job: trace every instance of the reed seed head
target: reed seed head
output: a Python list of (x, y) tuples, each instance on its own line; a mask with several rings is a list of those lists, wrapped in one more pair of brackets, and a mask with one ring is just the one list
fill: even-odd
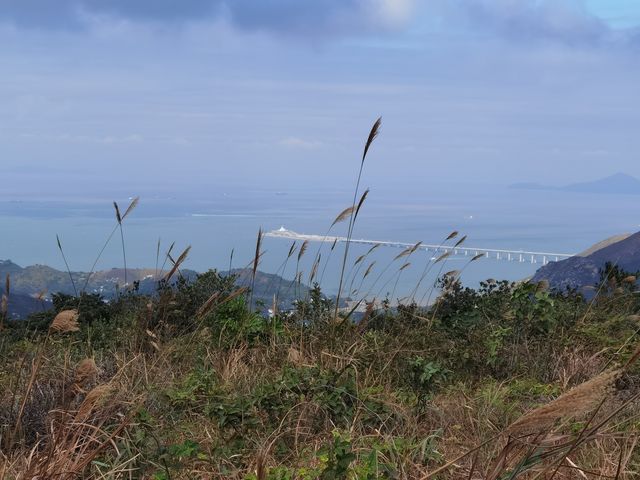
[(122, 222), (122, 216), (121, 216), (118, 204), (114, 200), (113, 204), (115, 209), (116, 217), (118, 224), (121, 224)]
[(378, 136), (381, 124), (382, 119), (380, 116), (373, 125), (367, 140), (364, 150), (362, 158), (362, 163), (364, 163), (367, 153), (374, 139)]
[(90, 390), (81, 404), (76, 415), (76, 420), (82, 421), (82, 420), (87, 418), (95, 409), (98, 404), (106, 398), (112, 391), (112, 387), (106, 383), (102, 385), (99, 385)]
[(79, 331), (80, 329), (78, 321), (79, 316), (78, 311), (74, 309), (64, 310), (58, 313), (52, 322), (49, 328), (51, 332), (65, 333)]
[(297, 258), (298, 261), (301, 261), (300, 260), (306, 251), (308, 247), (309, 242), (310, 241), (306, 240), (301, 244)]
[(370, 190), (368, 189), (366, 190), (365, 190), (360, 199), (356, 208), (354, 216), (354, 221), (355, 221), (362, 206), (368, 195)]
[(124, 214), (122, 215), (122, 219), (124, 219), (135, 209), (139, 202), (140, 197), (136, 196), (130, 203)]
[(331, 228), (336, 225), (336, 224), (344, 221), (350, 217), (353, 213), (355, 209), (352, 205), (351, 207), (346, 208), (335, 218), (330, 227)]
[(508, 433), (518, 433), (522, 434), (540, 432), (550, 428), (556, 421), (575, 418), (592, 410), (604, 399), (624, 370), (612, 370), (603, 373), (571, 389), (556, 399), (535, 409), (516, 420), (508, 429)]
[(75, 370), (75, 375), (74, 381), (77, 386), (81, 387), (85, 386), (91, 382), (97, 377), (98, 373), (98, 369), (95, 362), (93, 358), (85, 358), (78, 363)]
[(454, 247), (457, 247), (461, 245), (467, 239), (467, 235), (465, 235), (459, 239), (455, 244)]

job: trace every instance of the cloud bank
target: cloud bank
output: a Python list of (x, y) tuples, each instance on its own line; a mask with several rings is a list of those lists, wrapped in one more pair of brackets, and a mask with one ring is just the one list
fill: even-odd
[(307, 34), (353, 32), (377, 29), (393, 29), (401, 26), (411, 17), (416, 0), (316, 0), (312, 1), (290, 0), (77, 0), (4, 0), (0, 6), (0, 20), (22, 27), (46, 29), (81, 29), (99, 19), (111, 19), (135, 22), (146, 22), (172, 25), (225, 18), (236, 27), (249, 30), (263, 30), (281, 33), (302, 33)]
[(319, 37), (348, 36), (395, 31), (408, 31), (410, 26), (429, 24), (445, 30), (485, 35), (513, 42), (532, 42), (547, 41), (569, 45), (590, 46), (612, 43), (637, 43), (639, 27), (629, 28), (622, 33), (587, 7), (586, 0), (312, 0), (47, 0), (3, 0), (0, 4), (0, 22), (27, 29), (83, 31), (103, 22), (128, 22), (134, 24), (147, 24), (164, 27), (179, 27), (187, 24), (223, 21), (242, 31), (262, 31), (278, 35), (315, 38)]

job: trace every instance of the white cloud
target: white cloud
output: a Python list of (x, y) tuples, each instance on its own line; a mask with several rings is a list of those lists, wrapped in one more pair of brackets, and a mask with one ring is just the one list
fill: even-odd
[[(377, 21), (387, 27), (394, 28), (402, 27), (408, 23), (416, 9), (416, 0), (373, 0)], [(365, 1), (364, 4), (368, 4), (373, 3), (370, 1)]]

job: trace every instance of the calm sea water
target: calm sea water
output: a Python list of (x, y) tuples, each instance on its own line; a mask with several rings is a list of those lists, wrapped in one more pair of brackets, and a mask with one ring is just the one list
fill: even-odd
[[(638, 230), (637, 197), (620, 195), (593, 195), (547, 191), (514, 190), (498, 186), (441, 186), (412, 191), (373, 189), (358, 219), (354, 237), (412, 242), (438, 243), (454, 229), (468, 236), (467, 246), (575, 253), (608, 236)], [(186, 267), (201, 271), (211, 268), (228, 269), (233, 249), (232, 267), (244, 267), (253, 259), (257, 229), (272, 230), (282, 226), (301, 233), (325, 234), (336, 215), (350, 203), (352, 192), (292, 188), (278, 191), (265, 188), (227, 194), (222, 191), (142, 196), (139, 206), (125, 222), (125, 239), (129, 266), (152, 267), (156, 264), (156, 246), (160, 238), (162, 252), (174, 241), (176, 254), (190, 244), (192, 248)], [(54, 237), (59, 234), (73, 270), (88, 270), (115, 223), (112, 204), (108, 198), (30, 198), (0, 198), (0, 257), (24, 265), (38, 263), (64, 268)], [(377, 261), (362, 289), (377, 295), (394, 293), (396, 297), (407, 294), (414, 287), (429, 256), (419, 251), (407, 260), (413, 264), (399, 276), (400, 261), (391, 265), (373, 288), (367, 281), (375, 280), (399, 251), (392, 248), (380, 248), (367, 261)], [(465, 268), (462, 281), (471, 286), (486, 278), (518, 280), (531, 275), (540, 265), (483, 259)], [(260, 269), (272, 273), (283, 273), (283, 264), (291, 242), (265, 237), (263, 244), (264, 254)], [(342, 246), (330, 255), (326, 244), (322, 249), (321, 272), (328, 257), (329, 261), (322, 279), (323, 288), (330, 293), (336, 291)], [(103, 254), (98, 269), (123, 265), (119, 235), (115, 236)], [(311, 243), (300, 265), (306, 279), (319, 245)], [(444, 271), (461, 268), (469, 259), (453, 258), (445, 262)], [(369, 248), (362, 246), (352, 246), (349, 265)], [(295, 274), (295, 261), (289, 261), (283, 275), (290, 278)], [(331, 233), (344, 236), (347, 224), (338, 224)], [(124, 210), (128, 202), (126, 198), (119, 198), (120, 207)], [(431, 276), (424, 284), (425, 288), (434, 281)]]

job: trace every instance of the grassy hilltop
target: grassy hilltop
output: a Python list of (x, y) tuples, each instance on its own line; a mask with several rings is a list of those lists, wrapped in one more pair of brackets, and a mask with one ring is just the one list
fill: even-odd
[(529, 478), (558, 469), (555, 478), (583, 478), (581, 472), (632, 479), (640, 469), (640, 453), (637, 448), (640, 378), (632, 358), (640, 325), (638, 298), (627, 290), (609, 290), (588, 305), (578, 296), (551, 294), (535, 284), (486, 283), (476, 292), (452, 282), (432, 308), (369, 309), (359, 324), (334, 317), (333, 305), (315, 290), (289, 314), (266, 318), (248, 308), (245, 295), (224, 278), (210, 272), (192, 283), (165, 289), (156, 297), (125, 296), (107, 305), (93, 297), (56, 296), (54, 309), (4, 326), (0, 342), (0, 432), (2, 436), (1, 478), (236, 478), (240, 479)]
[[(337, 298), (328, 300), (313, 281), (321, 267), (319, 253), (308, 276), (311, 288), (303, 288), (297, 266), (308, 245), (293, 245), (282, 265), (296, 264), (296, 279), (275, 289), (274, 308), (259, 293), (280, 277), (258, 276), (262, 235), (258, 234), (255, 257), (240, 283), (215, 271), (193, 276), (182, 275), (181, 266), (189, 251), (168, 258), (167, 269), (146, 291), (122, 289), (107, 304), (99, 294), (79, 288), (80, 275), (67, 272), (72, 293), (53, 294), (52, 306), (17, 322), (8, 317), (12, 281), (6, 280), (0, 314), (0, 479), (240, 479), (244, 480), (451, 479), (632, 479), (640, 477), (640, 347), (640, 306), (635, 277), (609, 264), (589, 301), (574, 291), (555, 292), (544, 282), (485, 281), (477, 290), (463, 287), (458, 270), (442, 273), (447, 254), (428, 260), (424, 270), (440, 271), (440, 289), (436, 302), (427, 307), (417, 306), (415, 292), (393, 309), (388, 299), (373, 299), (342, 284), (345, 277), (367, 277), (374, 263), (349, 257), (349, 243), (329, 251), (343, 259)], [(358, 213), (369, 192), (360, 193), (358, 181), (352, 203), (333, 223), (348, 222), (347, 239), (351, 238)], [(279, 308), (280, 287), (294, 291), (296, 300), (290, 309)], [(398, 275), (418, 245), (398, 254)], [(361, 174), (367, 152), (377, 133), (378, 121), (368, 138), (360, 166)], [(132, 206), (122, 216), (116, 204), (116, 234)], [(444, 241), (461, 243), (465, 239), (454, 232)], [(126, 265), (124, 234), (121, 238)], [(92, 272), (81, 277), (88, 283)]]

